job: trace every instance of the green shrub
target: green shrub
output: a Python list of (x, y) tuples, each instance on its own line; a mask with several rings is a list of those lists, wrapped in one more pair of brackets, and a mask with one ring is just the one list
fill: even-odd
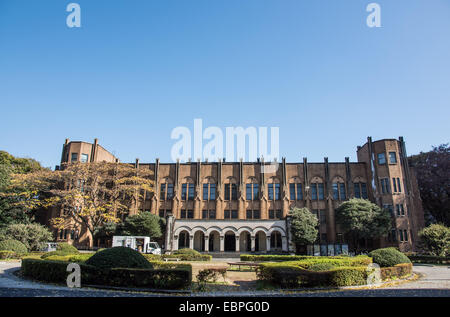
[(331, 263), (324, 262), (322, 263), (316, 263), (309, 266), (309, 270), (314, 271), (328, 271), (335, 268), (335, 267), (336, 266)]
[(371, 263), (371, 259), (366, 256), (362, 256), (350, 257), (345, 255), (333, 256), (313, 256), (291, 255), (254, 255), (244, 254), (240, 256), (241, 261), (268, 262), (298, 261), (309, 260), (313, 261), (320, 260), (330, 260), (328, 259), (337, 260), (347, 260), (357, 262), (361, 265), (367, 265)]
[(197, 256), (201, 255), (201, 253), (195, 250), (187, 248), (182, 248), (184, 249), (179, 249), (174, 251), (173, 254), (177, 255), (186, 254), (190, 255)]
[(426, 255), (409, 255), (408, 257), (412, 262), (416, 263), (435, 264), (450, 264), (450, 258), (449, 256), (445, 257)]
[(187, 263), (170, 262), (152, 261), (148, 263), (150, 263), (152, 269), (158, 270), (162, 269), (167, 270), (175, 269), (176, 270), (183, 270), (188, 272), (189, 274), (189, 280), (192, 280), (192, 268), (191, 264)]
[(450, 228), (444, 225), (440, 224), (434, 224), (422, 229), (419, 233), (419, 244), (421, 249), (426, 253), (430, 255), (444, 257), (450, 254)]
[(141, 254), (149, 261), (161, 261), (162, 259), (161, 255), (149, 254)]
[[(139, 287), (165, 289), (180, 289), (190, 286), (191, 279), (188, 271), (180, 269), (171, 270), (165, 269), (160, 269), (156, 270), (150, 269), (124, 269), (126, 268), (103, 269), (85, 264), (80, 263), (81, 273), (81, 281), (82, 285), (100, 285), (130, 287)], [(53, 261), (30, 259), (24, 259), (22, 262), (22, 271), (23, 275), (40, 281), (66, 284), (67, 275), (71, 273), (66, 271), (68, 263), (59, 261)]]
[(86, 261), (86, 264), (94, 266), (100, 268), (143, 268), (141, 269), (151, 268), (150, 264), (144, 256), (137, 251), (131, 249), (126, 247), (114, 247), (112, 248), (106, 249), (96, 253)]
[(11, 239), (6, 240), (0, 241), (0, 251), (12, 251), (18, 254), (23, 254), (27, 253), (27, 247), (21, 242), (17, 240)]
[(373, 262), (376, 263), (382, 267), (389, 267), (404, 263), (411, 263), (411, 262), (408, 257), (396, 249), (392, 247), (388, 248), (377, 249), (369, 253), (369, 256), (373, 258)]
[(85, 253), (83, 254), (78, 254), (58, 255), (51, 255), (44, 258), (47, 260), (54, 261), (58, 261), (73, 262), (82, 263), (86, 261), (91, 257), (94, 255), (89, 253)]
[(335, 269), (325, 272), (329, 274), (328, 281), (328, 285), (333, 286), (344, 286), (365, 285), (367, 282), (367, 267), (340, 267)]
[(57, 256), (67, 256), (76, 255), (74, 253), (61, 250), (59, 251), (55, 251), (47, 252), (42, 255), (41, 254), (41, 259), (46, 259), (50, 257)]
[(203, 254), (195, 250), (187, 248), (183, 248), (175, 251), (170, 255), (162, 255), (161, 257), (162, 259), (169, 258), (178, 258), (183, 261), (210, 261), (212, 258), (212, 256)]
[(2, 251), (0, 251), (0, 259), (13, 259), (18, 258), (18, 256), (14, 251), (4, 250)]
[(408, 276), (412, 273), (412, 264), (410, 263), (405, 263), (401, 264), (398, 264), (394, 266), (390, 267), (382, 267), (381, 270), (381, 276), (382, 280), (387, 280), (395, 278), (399, 278), (403, 277)]
[(58, 243), (57, 246), (56, 250), (59, 251), (61, 251), (69, 253), (79, 253), (78, 249), (71, 245), (67, 243), (63, 242), (64, 243)]

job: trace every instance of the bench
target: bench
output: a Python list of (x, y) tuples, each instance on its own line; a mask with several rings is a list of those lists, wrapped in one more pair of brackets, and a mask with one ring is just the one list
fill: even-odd
[(245, 266), (253, 268), (257, 269), (256, 268), (260, 266), (260, 263), (258, 262), (246, 262), (240, 261), (238, 262), (227, 262), (228, 265), (233, 266), (238, 266), (238, 270), (240, 271), (241, 270), (241, 266)]
[(179, 262), (180, 260), (180, 258), (164, 258), (165, 263), (166, 262), (170, 261), (174, 261)]

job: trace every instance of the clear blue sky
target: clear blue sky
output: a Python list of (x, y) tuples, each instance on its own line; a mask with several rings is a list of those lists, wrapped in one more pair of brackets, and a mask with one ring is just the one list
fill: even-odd
[[(367, 28), (365, 7), (372, 1), (352, 0), (157, 0), (109, 1), (105, 0), (47, 1), (0, 0), (0, 148), (18, 156), (33, 157), (47, 166), (58, 165), (64, 139), (92, 141), (96, 136), (103, 146), (112, 151), (123, 161), (132, 161), (137, 157), (146, 162), (159, 158), (170, 162), (170, 148), (176, 142), (169, 137), (172, 129), (178, 126), (193, 128), (193, 118), (203, 118), (203, 126), (256, 126), (278, 126), (280, 130), (280, 153), (290, 161), (299, 161), (305, 155), (311, 161), (322, 161), (325, 155), (332, 161), (343, 161), (346, 155), (356, 161), (356, 146), (364, 144), (369, 134), (375, 139), (405, 137), (408, 154), (429, 150), (431, 146), (450, 141), (450, 0), (380, 0), (382, 28)], [(66, 25), (66, 6), (71, 2), (80, 3), (83, 27), (70, 29)]]

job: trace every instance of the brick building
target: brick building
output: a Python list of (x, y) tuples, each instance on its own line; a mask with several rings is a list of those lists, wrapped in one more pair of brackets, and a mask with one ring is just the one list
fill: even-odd
[[(308, 162), (307, 157), (297, 163), (288, 162), (283, 158), (281, 162), (215, 162), (163, 163), (158, 160), (153, 163), (141, 163), (136, 159), (135, 167), (139, 169), (151, 169), (155, 183), (155, 192), (146, 196), (139, 209), (160, 215), (168, 220), (165, 241), (166, 250), (188, 247), (207, 252), (251, 252), (292, 251), (290, 239), (288, 211), (293, 207), (306, 207), (316, 215), (320, 221), (318, 243), (332, 248), (346, 242), (346, 238), (335, 221), (335, 209), (344, 201), (354, 197), (367, 199), (392, 212), (392, 229), (387, 237), (374, 241), (366, 241), (368, 249), (395, 245), (403, 251), (414, 250), (418, 232), (424, 225), (423, 212), (414, 171), (408, 164), (403, 138), (373, 141), (369, 136), (364, 145), (357, 148), (358, 162), (350, 162), (348, 157), (342, 162), (330, 162), (325, 157), (323, 162)], [(61, 165), (74, 161), (91, 162), (105, 161), (118, 162), (117, 158), (99, 145), (96, 138), (94, 143), (66, 141), (63, 147)], [(58, 239), (81, 245), (92, 239), (84, 229), (74, 227), (57, 232)], [(74, 230), (83, 234), (74, 236)]]

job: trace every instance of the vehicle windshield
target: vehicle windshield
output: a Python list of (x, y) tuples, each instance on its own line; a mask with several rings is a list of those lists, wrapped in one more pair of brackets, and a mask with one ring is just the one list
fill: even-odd
[(148, 244), (150, 245), (149, 246), (152, 248), (159, 248), (159, 246), (156, 242), (152, 242)]

